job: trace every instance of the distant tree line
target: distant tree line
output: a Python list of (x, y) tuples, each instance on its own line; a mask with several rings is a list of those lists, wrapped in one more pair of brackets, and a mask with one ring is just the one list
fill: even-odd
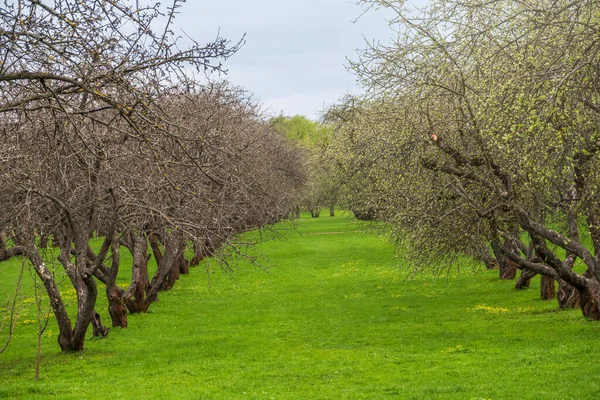
[(340, 204), (342, 186), (339, 177), (327, 150), (330, 143), (333, 138), (333, 130), (328, 124), (311, 120), (304, 116), (297, 115), (292, 117), (275, 117), (270, 121), (276, 131), (293, 141), (298, 147), (303, 156), (305, 170), (307, 174), (307, 179), (302, 196), (298, 205), (297, 212), (303, 209), (309, 212), (313, 218), (318, 218), (323, 208), (329, 209), (329, 216), (335, 216), (335, 207)]

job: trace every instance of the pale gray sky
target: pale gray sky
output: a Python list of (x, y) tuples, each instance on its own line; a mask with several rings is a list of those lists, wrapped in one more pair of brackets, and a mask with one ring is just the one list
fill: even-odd
[(199, 42), (206, 42), (215, 38), (219, 29), (221, 36), (236, 42), (246, 33), (246, 43), (235, 56), (226, 61), (225, 66), (229, 71), (227, 79), (251, 92), (262, 101), (266, 110), (271, 114), (295, 115), (300, 114), (316, 119), (325, 106), (331, 105), (345, 93), (358, 91), (354, 75), (346, 70), (346, 56), (356, 60), (356, 49), (366, 47), (365, 39), (388, 41), (391, 34), (382, 12), (370, 12), (362, 16), (356, 23), (352, 22), (362, 14), (362, 8), (346, 0), (188, 0), (176, 20), (176, 26)]

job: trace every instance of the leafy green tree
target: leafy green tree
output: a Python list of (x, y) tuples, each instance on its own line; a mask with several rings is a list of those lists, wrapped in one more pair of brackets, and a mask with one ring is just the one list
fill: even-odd
[[(374, 207), (379, 217), (391, 222), (393, 239), (408, 250), (418, 267), (438, 264), (464, 254), (481, 257), (485, 243), (494, 243), (500, 260), (516, 264), (521, 270), (560, 281), (559, 300), (562, 307), (579, 303), (585, 317), (600, 319), (600, 185), (600, 41), (599, 1), (576, 2), (539, 0), (524, 3), (510, 0), (496, 0), (488, 2), (432, 0), (419, 12), (407, 9), (402, 1), (365, 0), (361, 3), (371, 7), (386, 7), (397, 13), (392, 23), (398, 36), (392, 44), (368, 48), (353, 66), (367, 89), (367, 99), (349, 101), (339, 107), (336, 132), (338, 160), (355, 190), (354, 200)], [(572, 270), (576, 262), (586, 269), (583, 274)], [(591, 250), (584, 245), (589, 239)]]
[(289, 139), (299, 144), (305, 154), (305, 165), (308, 175), (304, 198), (301, 202), (301, 206), (310, 212), (314, 218), (319, 217), (322, 207), (328, 207), (330, 211), (330, 216), (334, 216), (335, 206), (338, 201), (339, 184), (326, 154), (326, 150), (332, 138), (331, 128), (318, 122), (313, 121), (301, 115), (290, 117), (278, 117), (271, 120), (274, 128)]

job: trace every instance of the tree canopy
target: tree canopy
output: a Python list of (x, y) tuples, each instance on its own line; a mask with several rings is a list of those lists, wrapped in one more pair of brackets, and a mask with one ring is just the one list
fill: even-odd
[[(288, 215), (293, 208), (303, 180), (299, 155), (263, 118), (259, 105), (245, 91), (228, 84), (201, 83), (193, 74), (224, 70), (220, 63), (238, 50), (239, 46), (219, 37), (203, 46), (195, 42), (183, 49), (171, 29), (182, 1), (176, 0), (167, 9), (158, 3), (133, 4), (127, 1), (55, 1), (50, 5), (34, 0), (7, 2), (0, 11), (0, 191), (0, 261), (19, 255), (28, 259), (45, 288), (59, 327), (58, 343), (63, 351), (82, 351), (88, 326), (94, 324), (94, 333), (106, 334), (95, 308), (99, 282), (105, 285), (112, 325), (127, 327), (127, 312), (145, 312), (161, 290), (171, 289), (179, 274), (187, 272), (186, 247), (194, 246), (193, 263), (233, 240), (235, 234), (274, 223)], [(116, 285), (121, 245), (132, 253), (132, 281), (126, 290)], [(77, 310), (73, 322), (58, 285), (61, 275), (67, 277), (77, 294)], [(148, 243), (158, 267), (150, 280), (148, 269)], [(91, 236), (100, 236), (103, 242), (97, 249), (88, 245)], [(48, 237), (57, 250), (48, 249)]]
[[(596, 1), (573, 2), (538, 0), (526, 2), (495, 0), (490, 2), (433, 0), (420, 11), (409, 10), (403, 2), (363, 1), (369, 7), (388, 7), (397, 15), (390, 23), (396, 32), (394, 43), (368, 48), (352, 66), (367, 89), (367, 98), (349, 100), (330, 111), (337, 126), (337, 155), (350, 187), (355, 189), (352, 201), (372, 207), (381, 218), (391, 222), (396, 242), (408, 248), (421, 265), (429, 265), (464, 254), (481, 257), (487, 243), (496, 243), (501, 255), (522, 269), (559, 280), (564, 298), (569, 290), (577, 292), (584, 315), (599, 320), (600, 272), (599, 188), (600, 46), (597, 39), (600, 32), (600, 4)], [(585, 274), (572, 270), (576, 262), (585, 267)]]

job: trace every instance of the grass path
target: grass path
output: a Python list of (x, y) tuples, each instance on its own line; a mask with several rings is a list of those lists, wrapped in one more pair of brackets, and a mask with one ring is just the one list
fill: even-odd
[[(423, 276), (407, 282), (399, 271), (390, 246), (382, 239), (342, 217), (301, 220), (297, 230), (286, 232), (287, 240), (261, 244), (261, 251), (269, 257), (271, 267), (266, 272), (242, 265), (235, 283), (214, 267), (209, 290), (205, 268), (196, 268), (179, 282), (171, 292), (163, 294), (147, 315), (130, 316), (130, 329), (112, 331), (106, 340), (89, 340), (82, 354), (59, 354), (54, 331), (44, 338), (42, 380), (34, 382), (35, 324), (22, 322), (8, 351), (0, 356), (0, 398), (121, 399), (134, 398), (239, 399), (374, 399), (381, 398), (420, 399), (600, 399), (600, 366), (597, 355), (600, 349), (600, 323), (583, 320), (579, 311), (556, 311), (556, 303), (537, 301), (537, 280), (528, 291), (515, 292), (512, 282), (499, 282), (494, 272), (469, 270), (454, 274), (449, 280)], [(10, 288), (6, 280), (15, 274), (0, 264), (0, 301)], [(26, 309), (21, 320), (31, 320)]]

